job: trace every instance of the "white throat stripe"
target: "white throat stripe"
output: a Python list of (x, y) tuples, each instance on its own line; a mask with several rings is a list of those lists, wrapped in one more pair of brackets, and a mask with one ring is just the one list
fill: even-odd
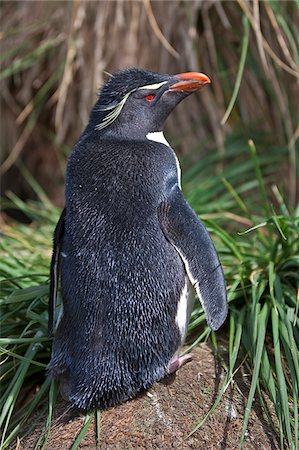
[(169, 147), (171, 147), (170, 146), (165, 137), (162, 131), (158, 132), (149, 132), (146, 136), (147, 139), (149, 140), (163, 144)]
[[(151, 132), (147, 133), (146, 138), (149, 140), (163, 144), (171, 148), (162, 131), (158, 132)], [(171, 149), (175, 158), (177, 168), (178, 184), (178, 185), (181, 190), (181, 171), (179, 162), (177, 157), (174, 151)]]

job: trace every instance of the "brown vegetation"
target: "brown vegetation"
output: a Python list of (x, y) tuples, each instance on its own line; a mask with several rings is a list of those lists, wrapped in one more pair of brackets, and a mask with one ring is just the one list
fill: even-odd
[[(289, 146), (289, 178), (291, 199), (294, 203), (296, 189), (295, 154), (295, 141), (298, 136), (296, 96), (298, 92), (298, 63), (295, 59), (296, 45), (287, 33), (293, 33), (292, 24), (298, 23), (298, 10), (295, 2), (282, 2), (277, 6), (264, 2), (239, 0), (234, 2), (206, 1), (84, 1), (77, 0), (72, 2), (40, 1), (33, 2), (15, 1), (2, 2), (1, 51), (2, 55), (1, 89), (1, 126), (3, 190), (11, 189), (24, 198), (33, 195), (23, 178), (21, 167), (25, 165), (58, 205), (63, 205), (62, 193), (65, 159), (88, 120), (89, 111), (106, 76), (104, 71), (111, 72), (129, 66), (137, 66), (160, 72), (175, 73), (191, 70), (202, 70), (212, 78), (213, 86), (183, 103), (173, 115), (168, 124), (168, 132), (182, 155), (186, 153), (200, 142), (200, 152), (205, 152), (216, 145), (220, 152), (225, 152), (225, 138), (232, 129), (247, 133), (249, 129), (272, 133), (273, 144)], [(243, 16), (248, 18), (250, 24), (249, 49), (236, 106), (225, 125), (221, 122), (235, 85), (244, 31)], [(293, 20), (287, 26), (281, 22), (289, 17)]]

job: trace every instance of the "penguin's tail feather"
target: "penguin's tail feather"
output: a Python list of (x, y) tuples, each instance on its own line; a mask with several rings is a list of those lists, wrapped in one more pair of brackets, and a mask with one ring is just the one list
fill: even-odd
[(110, 352), (101, 353), (100, 350), (95, 356), (95, 352), (88, 352), (84, 358), (78, 354), (75, 358), (71, 358), (69, 348), (65, 343), (61, 345), (61, 340), (57, 340), (55, 350), (52, 354), (52, 358), (47, 368), (47, 375), (60, 381), (60, 390), (64, 399), (69, 401), (78, 408), (84, 410), (90, 410), (94, 408), (105, 409), (122, 403), (132, 398), (142, 391), (148, 388), (154, 383), (166, 377), (168, 361), (158, 360), (152, 360), (150, 365), (140, 361), (133, 366), (131, 360), (123, 357), (116, 353)]
[(120, 404), (134, 397), (140, 392), (150, 387), (155, 382), (160, 380), (165, 377), (166, 373), (165, 367), (160, 367), (150, 373), (146, 370), (138, 373), (127, 370), (122, 370), (117, 366), (107, 368), (107, 366), (102, 370), (98, 370), (91, 372), (84, 371), (74, 377), (70, 376), (68, 390), (68, 400), (73, 404), (80, 409), (87, 410), (95, 408), (103, 409)]

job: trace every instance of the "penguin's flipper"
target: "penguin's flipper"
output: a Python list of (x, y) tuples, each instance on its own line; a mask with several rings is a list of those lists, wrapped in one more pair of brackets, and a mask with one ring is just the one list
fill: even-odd
[(213, 330), (217, 330), (221, 326), (225, 319), (227, 314), (227, 303), (226, 288), (222, 269), (215, 249), (212, 241), (208, 233), (201, 222), (186, 201), (177, 185), (172, 188), (165, 201), (161, 203), (158, 209), (158, 214), (161, 227), (164, 234), (167, 239), (175, 248), (179, 254), (184, 264), (186, 271), (191, 283), (194, 287), (205, 311), (208, 324)]
[(48, 316), (48, 334), (50, 338), (53, 334), (54, 324), (54, 317), (55, 307), (57, 292), (59, 277), (59, 264), (61, 243), (63, 235), (64, 229), (65, 212), (66, 212), (65, 208), (64, 208), (59, 219), (54, 232), (53, 241), (53, 250), (50, 269), (50, 291), (49, 295)]

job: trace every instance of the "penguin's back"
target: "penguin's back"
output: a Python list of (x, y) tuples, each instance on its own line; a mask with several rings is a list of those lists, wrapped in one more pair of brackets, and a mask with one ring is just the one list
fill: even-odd
[(166, 239), (161, 229), (158, 218), (158, 207), (177, 178), (176, 160), (170, 148), (149, 142), (137, 143), (108, 141), (100, 144), (92, 141), (77, 146), (69, 160), (67, 177), (65, 230), (61, 250), (61, 271), (63, 306), (63, 314), (57, 329), (50, 370), (54, 376), (64, 375), (68, 380), (68, 396), (78, 407), (87, 408), (97, 406), (106, 407), (123, 401), (165, 376), (168, 364), (180, 345), (182, 338), (177, 321), (178, 304), (186, 286), (186, 276), (182, 261), (175, 249)]

